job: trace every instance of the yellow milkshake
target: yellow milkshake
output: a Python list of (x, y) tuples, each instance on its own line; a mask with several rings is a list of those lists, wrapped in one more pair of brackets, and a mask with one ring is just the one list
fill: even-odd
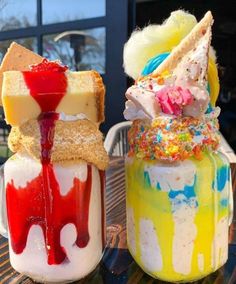
[(228, 253), (229, 199), (231, 187), (230, 175), (228, 162), (222, 154), (205, 153), (201, 161), (192, 158), (181, 162), (167, 163), (152, 161), (146, 161), (136, 158), (126, 158), (127, 213), (128, 247), (133, 257), (143, 270), (152, 276), (168, 281), (191, 281), (205, 276), (216, 270), (226, 262)]
[[(195, 281), (215, 271), (227, 261), (228, 253), (228, 229), (232, 216), (232, 195), (230, 169), (229, 163), (225, 156), (218, 151), (220, 139), (218, 122), (219, 108), (215, 107), (215, 102), (219, 91), (216, 65), (213, 59), (209, 59), (209, 51), (211, 36), (212, 15), (209, 11), (205, 16), (179, 44), (170, 53), (160, 54), (148, 62), (142, 73), (144, 77), (136, 78), (135, 84), (126, 91), (127, 100), (124, 114), (126, 119), (133, 121), (129, 134), (130, 150), (126, 158), (127, 226), (128, 247), (135, 260), (145, 272), (156, 278), (172, 282), (182, 282)], [(174, 18), (183, 23), (193, 16), (177, 10), (162, 26), (162, 28)], [(129, 54), (135, 39), (140, 38), (137, 31), (127, 43), (124, 51), (125, 57)], [(126, 71), (132, 75), (132, 68), (127, 68), (129, 62), (125, 61)], [(138, 32), (144, 37), (147, 30)]]

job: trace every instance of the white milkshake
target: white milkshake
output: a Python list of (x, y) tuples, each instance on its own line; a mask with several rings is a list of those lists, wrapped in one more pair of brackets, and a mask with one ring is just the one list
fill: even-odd
[[(92, 165), (92, 182), (89, 206), (88, 228), (89, 238), (88, 244), (83, 248), (79, 248), (75, 243), (77, 236), (75, 225), (70, 223), (64, 225), (60, 233), (60, 244), (64, 249), (67, 257), (61, 264), (53, 265), (49, 265), (47, 259), (47, 251), (45, 247), (44, 235), (40, 225), (32, 225), (29, 231), (26, 245), (22, 253), (16, 254), (12, 248), (11, 243), (11, 237), (9, 244), (11, 265), (18, 271), (31, 277), (37, 281), (42, 282), (53, 282), (57, 283), (62, 282), (71, 281), (82, 278), (90, 273), (96, 266), (99, 262), (102, 256), (103, 246), (103, 213), (102, 187), (98, 169)], [(8, 183), (14, 183), (15, 188), (20, 191), (32, 180), (40, 174), (41, 168), (41, 164), (27, 155), (16, 154), (6, 162), (4, 170), (6, 188)], [(87, 179), (87, 163), (82, 161), (72, 164), (74, 165), (58, 164), (54, 165), (54, 171), (58, 182), (60, 186), (60, 195), (65, 197), (73, 186), (74, 178), (77, 178), (83, 182)], [(32, 206), (27, 203), (21, 206)]]

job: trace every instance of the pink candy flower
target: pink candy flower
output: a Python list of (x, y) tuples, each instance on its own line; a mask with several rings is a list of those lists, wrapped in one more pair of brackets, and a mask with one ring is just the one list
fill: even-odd
[(193, 103), (193, 96), (189, 90), (188, 89), (184, 89), (178, 86), (174, 86), (170, 87), (171, 86), (167, 86), (161, 89), (162, 90), (157, 91), (155, 97), (159, 104), (160, 104), (162, 111), (163, 112), (167, 114), (173, 114), (177, 116), (182, 114), (183, 106), (189, 105)]

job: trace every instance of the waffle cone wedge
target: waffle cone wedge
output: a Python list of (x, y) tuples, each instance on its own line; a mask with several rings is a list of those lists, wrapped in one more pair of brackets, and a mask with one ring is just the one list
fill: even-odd
[(176, 67), (183, 57), (196, 46), (196, 44), (206, 33), (206, 32), (211, 30), (211, 27), (213, 23), (213, 19), (212, 15), (210, 11), (208, 11), (203, 18), (192, 30), (180, 43), (179, 45), (174, 48), (169, 56), (153, 71), (153, 75), (161, 74), (162, 72), (167, 71), (171, 71), (176, 68)]

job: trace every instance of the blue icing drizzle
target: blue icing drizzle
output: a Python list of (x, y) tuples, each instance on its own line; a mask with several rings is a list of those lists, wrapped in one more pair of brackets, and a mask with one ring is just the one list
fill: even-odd
[(160, 191), (161, 191), (161, 187), (159, 182), (157, 182), (156, 189)]
[(168, 56), (171, 53), (168, 52), (164, 53), (163, 53), (151, 58), (151, 60), (150, 58), (142, 71), (142, 75), (144, 76), (149, 74), (153, 72)]
[(191, 197), (196, 197), (196, 194), (194, 190), (196, 179), (196, 174), (195, 176), (193, 185), (185, 185), (183, 190), (171, 190), (169, 193), (169, 198), (173, 199), (180, 194), (182, 194), (188, 199), (193, 198)]
[(213, 110), (213, 109), (210, 103), (209, 102), (207, 109), (205, 113), (208, 114), (212, 112)]
[[(229, 174), (228, 167), (225, 165), (223, 166), (217, 170), (217, 190), (221, 192), (224, 188), (227, 180), (229, 180), (229, 179), (228, 175), (229, 176), (228, 172)], [(213, 186), (215, 185), (214, 183)]]
[(202, 134), (201, 131), (195, 130), (194, 135), (198, 136)]
[(221, 206), (226, 207), (227, 207), (229, 202), (228, 203), (228, 199), (222, 199), (220, 202)]
[(183, 189), (184, 190), (171, 190), (168, 195), (170, 199), (172, 206), (172, 212), (176, 212), (175, 211), (180, 209), (183, 205), (193, 208), (194, 208), (198, 207), (198, 203), (195, 191), (194, 190), (196, 182), (196, 174), (194, 178), (194, 183), (191, 185), (185, 185)]
[(210, 86), (209, 81), (207, 85), (207, 90), (210, 95)]
[[(213, 110), (211, 103), (209, 103), (207, 109), (205, 113), (208, 114), (212, 112)], [(207, 90), (210, 95), (210, 86), (209, 81), (207, 85)]]
[(162, 140), (162, 134), (160, 130), (158, 130), (158, 132), (156, 136), (156, 140), (159, 144)]
[[(144, 171), (144, 183), (147, 188), (148, 188), (152, 187), (150, 177), (148, 172), (146, 171)], [(157, 190), (160, 191), (161, 191), (161, 187), (159, 182), (157, 182), (156, 187)]]
[(149, 175), (150, 174), (146, 171), (144, 171), (144, 182), (146, 187), (151, 187), (151, 183)]

